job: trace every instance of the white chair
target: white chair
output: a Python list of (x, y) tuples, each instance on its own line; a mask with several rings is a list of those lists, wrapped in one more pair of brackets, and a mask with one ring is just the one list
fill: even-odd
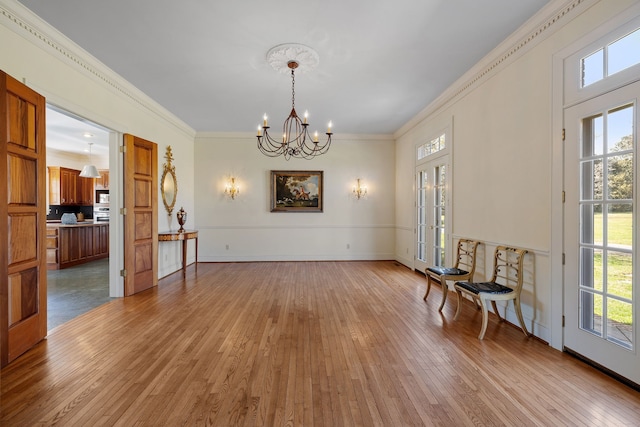
[(516, 314), (525, 336), (529, 336), (521, 311), (520, 296), (523, 284), (523, 261), (527, 250), (502, 246), (498, 246), (495, 251), (493, 277), (487, 282), (458, 281), (454, 285), (457, 295), (458, 306), (453, 320), (457, 320), (461, 311), (463, 297), (463, 293), (470, 296), (475, 302), (479, 302), (482, 310), (482, 327), (478, 338), (482, 340), (486, 332), (488, 321), (488, 304), (490, 300), (494, 312), (502, 322), (503, 320), (498, 311), (495, 301), (504, 301), (513, 300)]

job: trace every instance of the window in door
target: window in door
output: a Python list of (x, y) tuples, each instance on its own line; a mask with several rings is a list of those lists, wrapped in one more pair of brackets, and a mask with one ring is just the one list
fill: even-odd
[(579, 202), (580, 239), (579, 248), (579, 328), (628, 349), (633, 349), (633, 235), (634, 214), (633, 205), (634, 175), (633, 127), (634, 119), (634, 104), (627, 104), (582, 119), (582, 137), (581, 156), (579, 161), (581, 194)]

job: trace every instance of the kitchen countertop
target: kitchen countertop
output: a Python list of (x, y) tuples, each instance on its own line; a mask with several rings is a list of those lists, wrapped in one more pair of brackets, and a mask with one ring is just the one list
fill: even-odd
[(83, 226), (102, 225), (107, 225), (110, 223), (107, 221), (101, 221), (87, 220), (80, 222), (76, 224), (62, 224), (60, 220), (47, 220), (47, 227), (79, 227)]

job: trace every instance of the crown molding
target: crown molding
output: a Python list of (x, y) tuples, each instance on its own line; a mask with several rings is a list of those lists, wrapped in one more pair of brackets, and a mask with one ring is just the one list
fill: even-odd
[(523, 55), (535, 46), (558, 31), (566, 24), (601, 0), (556, 0), (550, 2), (495, 48), (448, 88), (437, 98), (398, 130), (393, 134), (396, 140), (410, 131), (434, 113), (443, 108), (452, 104), (465, 96), (516, 59)]
[(192, 138), (195, 134), (195, 130), (165, 108), (108, 67), (56, 29), (36, 15), (26, 7), (14, 0), (0, 0), (0, 23), (7, 28), (65, 63), (117, 95), (137, 105), (147, 112), (168, 123), (187, 136)]

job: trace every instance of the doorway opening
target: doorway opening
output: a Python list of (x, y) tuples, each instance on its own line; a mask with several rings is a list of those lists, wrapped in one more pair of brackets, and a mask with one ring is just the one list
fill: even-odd
[[(110, 233), (109, 222), (110, 130), (49, 104), (46, 111), (47, 219), (47, 279), (48, 331), (112, 299), (110, 295), (109, 251)], [(88, 164), (96, 166), (101, 178), (89, 178), (80, 176), (80, 171)]]

